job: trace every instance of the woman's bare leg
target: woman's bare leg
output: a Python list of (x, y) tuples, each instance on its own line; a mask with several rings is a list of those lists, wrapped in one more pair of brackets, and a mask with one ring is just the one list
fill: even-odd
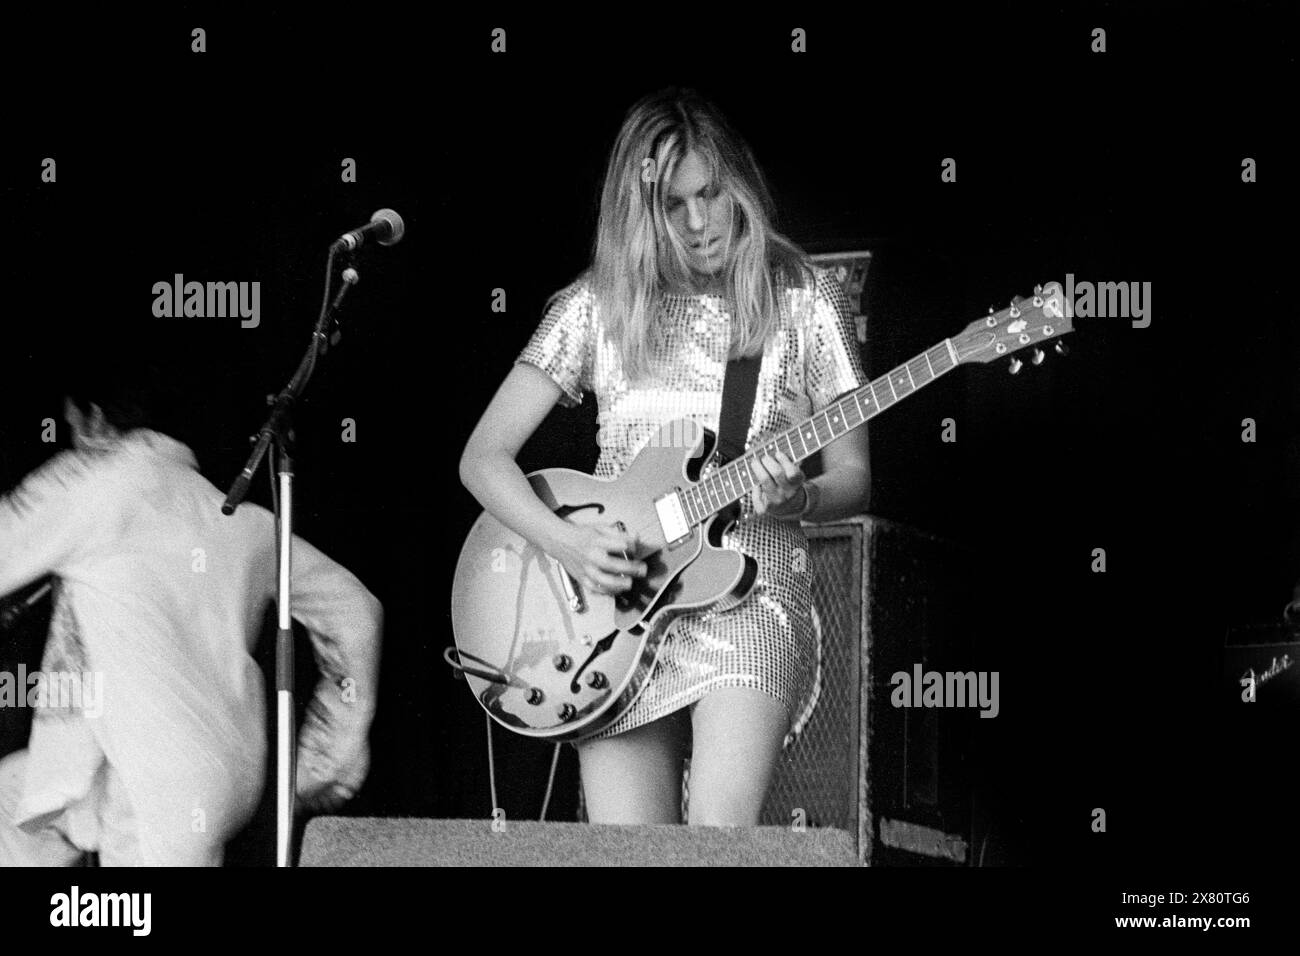
[(578, 745), (582, 783), (588, 818), (591, 823), (629, 824), (681, 824), (681, 787), (686, 738), (686, 711), (682, 710), (654, 722), (606, 739), (584, 742)]
[(695, 705), (693, 711), (693, 744), (689, 790), (689, 821), (690, 825), (723, 826), (751, 826), (757, 824), (789, 724), (789, 716), (784, 704), (763, 692), (748, 688), (723, 688), (710, 693)]

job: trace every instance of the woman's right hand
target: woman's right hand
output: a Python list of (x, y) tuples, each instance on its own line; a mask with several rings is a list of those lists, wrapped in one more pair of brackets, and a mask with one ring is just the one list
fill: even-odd
[(617, 594), (631, 589), (633, 578), (646, 575), (645, 563), (626, 559), (625, 555), (635, 555), (636, 537), (611, 525), (578, 524), (561, 518), (541, 500), (516, 462), (520, 450), (562, 395), (561, 387), (538, 367), (518, 362), (503, 382), (470, 437), (460, 462), (460, 479), (486, 509), (511, 530), (559, 562), (582, 590), (590, 593)]
[(585, 591), (610, 595), (629, 591), (633, 585), (632, 577), (646, 577), (646, 562), (624, 558), (635, 553), (637, 543), (634, 535), (620, 530), (613, 525), (577, 524), (566, 522), (567, 530), (562, 533), (551, 553)]

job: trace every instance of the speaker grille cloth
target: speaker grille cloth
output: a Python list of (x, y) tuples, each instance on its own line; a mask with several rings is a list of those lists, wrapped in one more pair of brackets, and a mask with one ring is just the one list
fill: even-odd
[(765, 825), (789, 825), (801, 821), (811, 827), (834, 827), (857, 833), (858, 723), (861, 564), (860, 531), (852, 526), (811, 537), (808, 570), (812, 575), (812, 603), (819, 664), (813, 701), (797, 719), (778, 768), (760, 820)]

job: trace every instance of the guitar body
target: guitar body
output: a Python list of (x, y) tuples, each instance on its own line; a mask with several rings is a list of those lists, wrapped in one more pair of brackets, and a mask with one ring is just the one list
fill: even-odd
[(665, 543), (654, 501), (697, 478), (714, 451), (715, 435), (687, 419), (665, 424), (619, 479), (600, 479), (569, 469), (546, 469), (527, 476), (535, 493), (558, 515), (574, 523), (619, 524), (637, 536), (637, 552), (627, 557), (647, 562), (647, 578), (633, 580), (635, 589), (617, 597), (591, 593), (569, 577), (560, 564), (485, 512), (474, 524), (460, 554), (453, 586), (452, 613), (455, 638), (472, 692), (494, 719), (522, 735), (559, 741), (591, 736), (611, 725), (633, 705), (653, 669), (667, 625), (680, 613), (708, 606), (732, 607), (748, 595), (758, 572), (753, 558), (721, 546), (721, 534), (739, 513), (735, 504), (720, 512), (675, 543)]

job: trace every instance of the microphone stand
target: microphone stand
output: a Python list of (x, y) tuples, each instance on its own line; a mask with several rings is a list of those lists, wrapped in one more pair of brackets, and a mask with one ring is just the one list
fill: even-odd
[(338, 243), (330, 247), (326, 273), (326, 297), (308, 347), (289, 383), (274, 397), (267, 396), (272, 408), (256, 439), (247, 463), (231, 485), (221, 510), (229, 517), (246, 496), (253, 477), (268, 449), (273, 449), (272, 471), (278, 478), (278, 493), (275, 497), (277, 563), (276, 728), (277, 783), (276, 802), (276, 867), (292, 867), (292, 837), (294, 818), (296, 759), (296, 739), (294, 693), (294, 652), (291, 611), (291, 581), (293, 521), (293, 407), (314, 373), (318, 359), (341, 337), (337, 327), (330, 336), (327, 331), (348, 290), (359, 280), (356, 270), (349, 265), (342, 273), (343, 284), (331, 303), (327, 295)]

